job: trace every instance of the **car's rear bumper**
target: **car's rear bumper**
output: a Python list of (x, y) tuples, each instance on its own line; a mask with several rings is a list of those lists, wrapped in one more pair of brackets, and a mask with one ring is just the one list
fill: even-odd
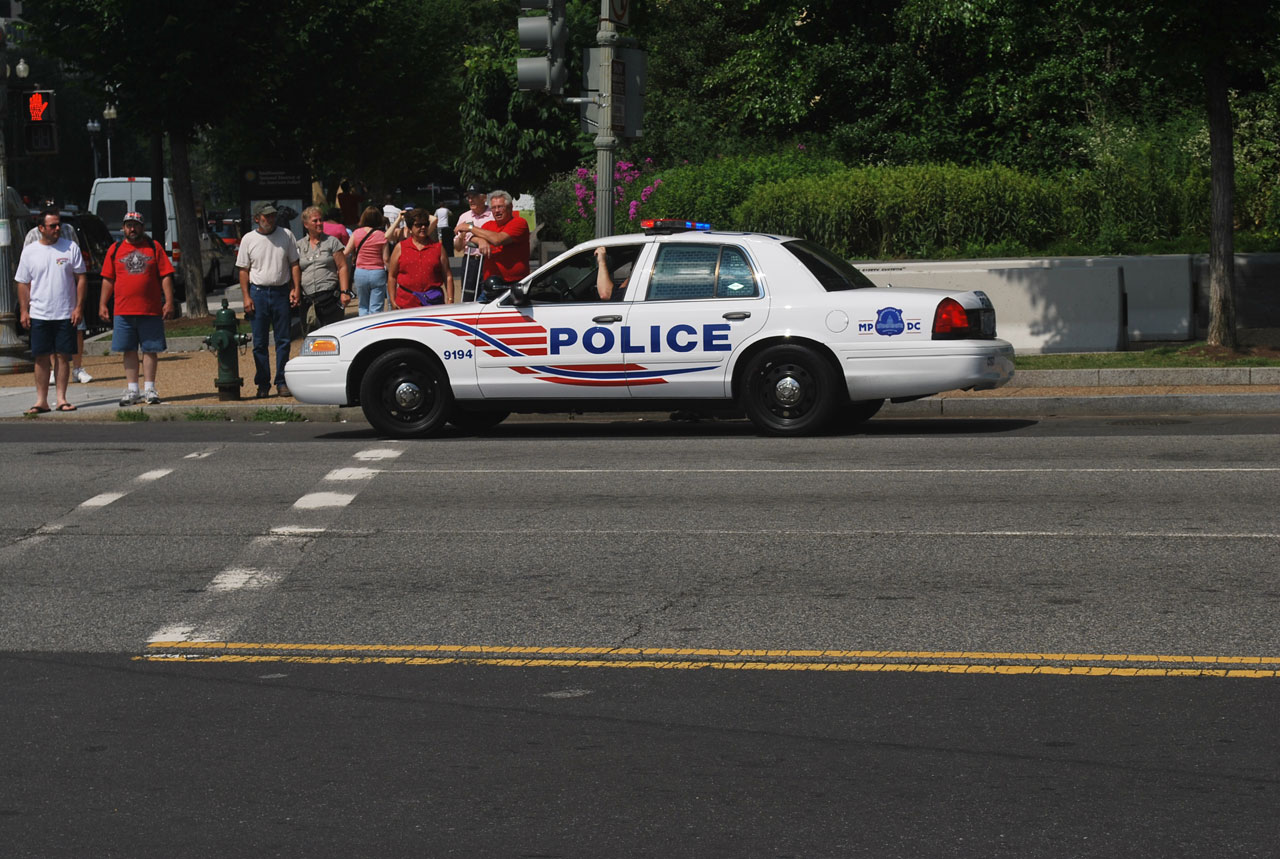
[(954, 390), (983, 390), (997, 388), (1009, 382), (1014, 376), (1014, 349), (1006, 340), (986, 341), (931, 341), (912, 348), (877, 351), (851, 349), (840, 353), (850, 397), (855, 400), (914, 397)]

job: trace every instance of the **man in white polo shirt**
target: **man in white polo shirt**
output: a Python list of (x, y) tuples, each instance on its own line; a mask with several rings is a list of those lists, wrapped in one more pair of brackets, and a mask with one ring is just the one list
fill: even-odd
[(272, 380), (268, 351), (268, 336), (274, 336), (276, 351), (275, 385), (280, 396), (289, 397), (284, 375), (291, 341), (291, 311), (301, 302), (301, 274), (297, 244), (292, 234), (276, 227), (277, 211), (272, 203), (263, 202), (254, 207), (254, 219), (258, 228), (242, 237), (236, 261), (246, 316), (251, 319), (257, 398), (269, 397)]

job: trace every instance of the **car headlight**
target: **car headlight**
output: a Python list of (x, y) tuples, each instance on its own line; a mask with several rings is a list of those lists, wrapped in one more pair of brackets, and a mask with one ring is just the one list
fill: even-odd
[(300, 352), (300, 356), (337, 356), (340, 352), (339, 340), (335, 337), (329, 336), (309, 336), (305, 339)]

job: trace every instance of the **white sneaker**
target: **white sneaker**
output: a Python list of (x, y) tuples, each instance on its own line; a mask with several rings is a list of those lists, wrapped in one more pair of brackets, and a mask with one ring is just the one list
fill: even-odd
[(72, 375), (75, 381), (82, 384), (86, 384), (92, 381), (92, 376), (82, 367), (74, 369)]
[(143, 399), (146, 404), (161, 404), (161, 399), (155, 389), (149, 389), (143, 392)]
[(142, 396), (139, 391), (126, 389), (119, 400), (119, 407), (126, 407), (135, 405), (142, 400)]

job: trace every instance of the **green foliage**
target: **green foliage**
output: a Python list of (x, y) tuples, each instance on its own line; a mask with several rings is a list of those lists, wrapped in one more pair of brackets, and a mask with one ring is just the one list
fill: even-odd
[(250, 420), (260, 422), (271, 422), (275, 423), (286, 422), (302, 422), (306, 420), (304, 416), (289, 406), (261, 407), (251, 415)]
[(125, 422), (145, 422), (150, 420), (149, 414), (145, 411), (141, 409), (118, 409), (115, 414), (115, 420)]
[(734, 214), (735, 209), (757, 187), (801, 177), (821, 177), (842, 169), (843, 165), (834, 159), (811, 155), (803, 145), (795, 145), (777, 154), (766, 156), (738, 156), (718, 158), (699, 164), (687, 164), (659, 173), (660, 182), (647, 202), (640, 207), (644, 217), (674, 217), (709, 222), (717, 227), (737, 228), (738, 221)]
[(231, 420), (230, 414), (225, 410), (221, 410), (198, 408), (194, 408), (184, 413), (184, 417), (186, 421), (207, 422), (225, 422)]
[(1164, 346), (1143, 350), (1124, 352), (1024, 355), (1015, 355), (1016, 370), (1073, 370), (1151, 368), (1168, 368), (1259, 367), (1280, 366), (1280, 360), (1259, 355), (1217, 354), (1206, 350), (1203, 340), (1188, 345)]

